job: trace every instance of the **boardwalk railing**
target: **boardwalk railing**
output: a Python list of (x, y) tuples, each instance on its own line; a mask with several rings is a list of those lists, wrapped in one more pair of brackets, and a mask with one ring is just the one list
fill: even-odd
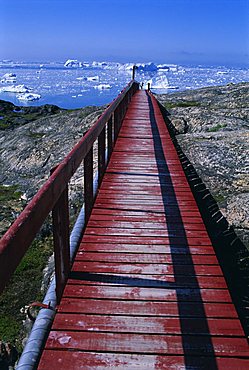
[(84, 160), (84, 188), (85, 210), (85, 225), (89, 218), (94, 201), (93, 182), (93, 145), (97, 139), (98, 145), (98, 185), (100, 185), (104, 172), (108, 162), (123, 119), (129, 103), (133, 94), (138, 90), (140, 84), (132, 80), (104, 112), (92, 127), (58, 166), (54, 169), (49, 178), (9, 229), (0, 241), (0, 293), (1, 293), (37, 234), (50, 212), (52, 212), (55, 260), (56, 282), (56, 291), (57, 301), (59, 303), (70, 268), (69, 227), (68, 186), (70, 179)]

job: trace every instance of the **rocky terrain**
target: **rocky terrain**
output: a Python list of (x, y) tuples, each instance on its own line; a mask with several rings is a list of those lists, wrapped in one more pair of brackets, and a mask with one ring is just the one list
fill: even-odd
[(166, 107), (170, 119), (177, 131), (177, 139), (183, 150), (195, 167), (198, 173), (217, 201), (221, 210), (243, 241), (249, 248), (249, 130), (249, 83), (242, 83), (216, 87), (211, 87), (165, 95), (158, 95), (158, 99)]
[[(16, 216), (27, 202), (43, 184), (50, 174), (50, 170), (64, 158), (101, 113), (103, 109), (98, 107), (88, 107), (71, 111), (59, 109), (58, 107), (49, 105), (40, 107), (16, 107), (10, 103), (0, 101), (0, 111), (2, 116), (0, 130), (0, 203), (2, 210), (0, 216), (0, 236), (10, 225)], [(72, 186), (76, 185), (79, 180), (83, 175), (81, 170), (73, 180)]]

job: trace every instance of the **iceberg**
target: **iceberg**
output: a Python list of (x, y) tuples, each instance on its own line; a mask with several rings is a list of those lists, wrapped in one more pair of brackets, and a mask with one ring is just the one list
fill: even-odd
[(149, 82), (152, 89), (163, 89), (161, 90), (170, 89), (178, 89), (178, 86), (173, 86), (169, 85), (168, 79), (167, 79), (166, 75), (162, 74), (160, 75), (159, 73), (159, 75), (154, 78), (153, 78), (146, 83), (145, 85), (147, 85)]
[(90, 77), (86, 77), (85, 80), (88, 81), (99, 81), (99, 76), (88, 76)]
[(111, 87), (111, 85), (107, 84), (101, 84), (93, 87), (96, 89), (102, 90), (105, 89), (110, 89)]
[(83, 63), (78, 61), (79, 60), (73, 60), (69, 59), (64, 63), (64, 67), (82, 68), (83, 67)]
[(17, 94), (17, 96), (16, 96), (18, 100), (28, 101), (32, 101), (39, 100), (41, 97), (41, 95), (32, 93), (24, 93), (22, 94)]
[(0, 92), (4, 92), (17, 93), (27, 93), (31, 91), (32, 90), (24, 85), (14, 85), (12, 86), (4, 86), (0, 88)]
[(16, 81), (16, 74), (12, 73), (7, 73), (3, 75), (1, 81), (3, 83), (15, 83)]
[(147, 72), (156, 72), (158, 69), (157, 65), (151, 62), (152, 63), (144, 64), (146, 63), (136, 64), (136, 68), (138, 71)]

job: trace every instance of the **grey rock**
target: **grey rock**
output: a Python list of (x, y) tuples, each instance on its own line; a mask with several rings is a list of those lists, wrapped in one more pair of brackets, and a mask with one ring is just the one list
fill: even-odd
[(160, 96), (158, 98), (168, 111), (168, 117), (176, 128), (178, 134), (177, 139), (183, 150), (195, 167), (197, 171), (217, 201), (223, 213), (247, 246), (249, 246), (249, 133), (249, 82), (217, 87), (212, 87)]

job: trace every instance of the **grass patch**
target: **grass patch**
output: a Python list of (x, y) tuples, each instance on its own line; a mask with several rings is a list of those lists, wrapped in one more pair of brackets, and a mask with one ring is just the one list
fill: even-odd
[(197, 107), (201, 106), (201, 103), (197, 101), (192, 101), (183, 100), (185, 101), (168, 102), (167, 101), (164, 105), (166, 109), (170, 109), (180, 107), (186, 108), (187, 107)]
[(226, 197), (224, 195), (220, 194), (215, 194), (217, 195), (213, 195), (213, 196), (217, 203), (221, 203), (225, 201), (226, 201)]
[(217, 124), (217, 125), (212, 127), (208, 129), (208, 132), (216, 132), (223, 128), (227, 126), (227, 124)]
[(42, 133), (34, 132), (30, 131), (28, 135), (29, 135), (29, 137), (36, 139), (38, 139), (43, 137), (45, 137), (43, 136), (47, 134), (40, 132)]
[(6, 202), (14, 200), (18, 200), (20, 198), (21, 194), (21, 193), (16, 185), (8, 186), (0, 185), (0, 205), (2, 206), (1, 202)]
[(23, 330), (22, 321), (25, 317), (20, 311), (21, 308), (37, 300), (42, 300), (43, 296), (41, 289), (42, 273), (47, 263), (49, 257), (52, 253), (52, 237), (48, 237), (41, 240), (35, 240), (25, 255), (15, 272), (10, 282), (0, 298), (0, 337), (7, 341), (12, 341), (17, 340), (17, 344), (21, 347), (21, 340), (24, 334)]

